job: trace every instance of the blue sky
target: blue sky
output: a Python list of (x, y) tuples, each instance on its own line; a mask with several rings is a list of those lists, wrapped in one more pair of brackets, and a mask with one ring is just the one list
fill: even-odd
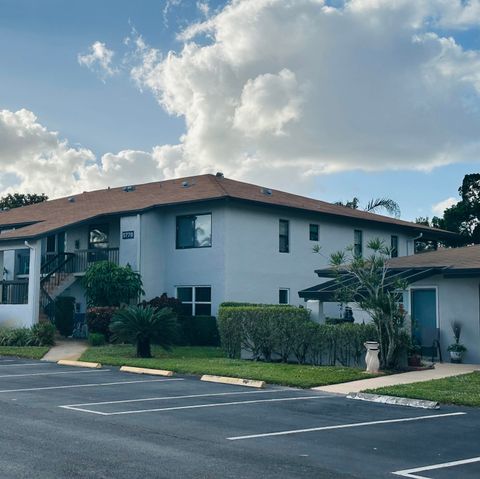
[[(161, 0), (84, 0), (80, 2), (61, 0), (0, 0), (0, 110), (18, 111), (25, 108), (37, 117), (37, 122), (50, 132), (59, 132), (59, 139), (66, 139), (71, 148), (86, 148), (94, 154), (97, 162), (105, 154), (131, 150), (150, 152), (158, 145), (176, 145), (187, 130), (184, 115), (194, 114), (177, 102), (172, 104), (173, 112), (168, 113), (158, 104), (162, 93), (147, 83), (141, 88), (135, 83), (124, 64), (128, 50), (122, 42), (134, 28), (149, 46), (159, 50), (164, 57), (171, 49), (180, 54), (184, 43), (176, 36), (189, 25), (205, 19), (196, 2), (186, 0), (167, 3)], [(330, 201), (358, 196), (364, 204), (372, 197), (389, 196), (399, 202), (403, 218), (412, 219), (418, 216), (432, 216), (432, 206), (448, 198), (455, 197), (464, 174), (478, 171), (477, 151), (468, 146), (464, 157), (457, 158), (448, 165), (431, 168), (423, 156), (423, 147), (419, 147), (419, 166), (429, 171), (413, 170), (415, 150), (405, 150), (409, 158), (408, 164), (395, 170), (382, 168), (380, 159), (377, 166), (363, 165), (364, 151), (358, 156), (359, 170), (351, 162), (329, 172), (324, 166), (305, 183), (300, 183), (292, 190)], [(78, 54), (88, 54), (91, 44), (99, 40), (114, 52), (115, 65), (121, 72), (104, 79), (78, 63)], [(463, 50), (477, 52), (480, 48), (480, 33), (477, 27), (469, 25), (461, 28), (444, 26), (432, 28), (439, 36), (453, 36)], [(9, 185), (10, 178), (17, 177), (14, 169), (4, 167), (2, 184), (5, 191), (25, 185), (42, 185), (41, 180)], [(283, 141), (286, 132), (278, 130), (263, 143), (259, 141), (254, 150), (260, 155), (273, 140)], [(272, 173), (270, 186), (286, 188), (293, 174), (288, 172), (289, 180), (279, 179)], [(221, 11), (226, 2), (209, 1), (210, 16)], [(293, 112), (286, 122), (298, 123), (298, 113)], [(299, 102), (286, 105), (282, 115), (298, 106)], [(259, 176), (259, 182), (266, 183), (270, 176), (266, 174)], [(334, 164), (336, 151), (333, 146), (329, 151)], [(241, 177), (251, 180), (256, 177), (250, 172)], [(293, 143), (303, 140), (289, 133)], [(221, 162), (213, 163), (212, 167), (224, 168)], [(293, 70), (291, 58), (284, 64)], [(144, 180), (157, 179), (146, 173)], [(301, 166), (294, 169), (300, 176)], [(294, 81), (286, 75), (281, 79)], [(272, 152), (266, 158), (274, 158)]]

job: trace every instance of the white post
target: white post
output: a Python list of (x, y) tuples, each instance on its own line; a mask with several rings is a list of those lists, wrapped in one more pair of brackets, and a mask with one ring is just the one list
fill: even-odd
[(307, 308), (312, 311), (311, 312), (311, 319), (316, 322), (320, 324), (325, 324), (324, 304), (323, 302), (315, 300), (310, 300), (308, 301), (307, 302)]
[(39, 319), (40, 295), (41, 264), (41, 240), (38, 240), (31, 243), (26, 240), (25, 245), (30, 249), (29, 268), (28, 301), (31, 317), (31, 325), (37, 323)]

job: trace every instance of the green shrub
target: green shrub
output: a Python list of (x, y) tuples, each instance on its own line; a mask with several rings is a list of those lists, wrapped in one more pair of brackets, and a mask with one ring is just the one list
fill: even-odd
[(239, 358), (241, 353), (242, 329), (241, 321), (237, 320), (236, 315), (232, 314), (232, 307), (223, 307), (221, 306), (219, 310), (218, 322), (218, 326), (220, 338), (220, 343), (228, 358), (232, 359)]
[(73, 332), (74, 324), (74, 312), (75, 298), (71, 297), (65, 297), (59, 296), (55, 301), (55, 325), (60, 334), (65, 337), (71, 336)]
[(106, 339), (104, 335), (100, 333), (98, 333), (92, 332), (94, 333), (89, 333), (88, 338), (88, 342), (90, 346), (101, 346), (105, 345), (106, 341)]
[(85, 273), (83, 280), (83, 284), (89, 306), (119, 306), (122, 304), (129, 304), (131, 300), (138, 299), (143, 292), (141, 277), (139, 273), (133, 271), (129, 265), (125, 266), (120, 266), (108, 261), (99, 261), (90, 265)]
[(224, 303), (220, 306), (218, 323), (222, 345), (228, 357), (239, 357), (242, 348), (250, 352), (254, 359), (263, 359), (270, 362), (273, 353), (278, 352), (285, 362), (292, 351), (291, 340), (291, 334), (297, 329), (295, 324), (309, 320), (308, 310), (287, 305), (240, 305), (236, 303)]
[(55, 327), (50, 323), (39, 323), (29, 328), (4, 328), (0, 329), (0, 346), (14, 346), (18, 347), (31, 346), (50, 346), (54, 344)]
[(0, 330), (0, 346), (31, 346), (33, 342), (33, 338), (32, 334), (31, 329), (27, 328), (17, 328), (13, 329), (5, 328)]
[(172, 310), (168, 308), (157, 311), (150, 306), (142, 307), (137, 307), (120, 308), (115, 314), (110, 327), (114, 340), (129, 342), (136, 344), (137, 357), (147, 358), (151, 357), (151, 343), (157, 344), (165, 349), (169, 349), (174, 340), (177, 327), (176, 317)]
[(233, 303), (225, 303), (220, 307), (218, 323), (222, 347), (230, 358), (239, 358), (242, 348), (251, 353), (253, 359), (271, 360), (274, 354), (278, 356), (280, 360), (285, 362), (295, 360), (299, 363), (323, 364), (335, 365), (339, 363), (345, 366), (360, 366), (365, 353), (364, 342), (368, 340), (378, 340), (376, 327), (371, 323), (365, 324), (356, 324), (349, 322), (343, 322), (339, 324), (319, 324), (310, 320), (308, 310), (291, 306), (237, 305)]
[(138, 305), (143, 307), (150, 306), (157, 311), (166, 308), (170, 308), (177, 316), (181, 315), (182, 311), (182, 304), (180, 300), (173, 297), (169, 297), (165, 292), (160, 296), (152, 299), (148, 301), (143, 301)]
[(31, 345), (40, 346), (53, 346), (55, 343), (54, 339), (56, 330), (55, 326), (49, 322), (41, 322), (32, 326), (31, 330), (32, 336), (32, 340), (36, 343)]
[(110, 329), (110, 324), (114, 315), (118, 311), (118, 307), (94, 307), (87, 310), (87, 325), (89, 333), (98, 333), (103, 335), (108, 342), (111, 334)]
[(193, 346), (220, 346), (220, 341), (216, 318), (212, 316), (181, 316), (178, 318), (179, 330), (179, 341), (181, 344)]

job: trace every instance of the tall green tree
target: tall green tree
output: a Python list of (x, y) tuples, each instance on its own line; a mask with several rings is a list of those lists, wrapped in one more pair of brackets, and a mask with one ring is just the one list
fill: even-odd
[[(371, 253), (365, 257), (360, 257), (353, 254), (352, 248), (331, 254), (330, 265), (335, 270), (338, 285), (337, 298), (341, 303), (355, 302), (370, 315), (377, 331), (380, 344), (380, 356), (381, 368), (392, 369), (398, 366), (399, 353), (405, 345), (407, 336), (404, 330), (405, 312), (401, 306), (402, 292), (407, 286), (404, 282), (398, 281), (393, 284), (388, 280), (387, 273), (391, 250), (380, 239), (372, 239), (367, 246)], [(345, 274), (349, 274), (350, 281), (345, 281)]]
[(361, 209), (368, 212), (376, 213), (380, 210), (384, 210), (388, 214), (393, 216), (399, 219), (401, 212), (398, 203), (391, 199), (386, 197), (382, 198), (378, 198), (372, 199), (362, 208), (360, 206), (360, 201), (356, 196), (350, 201), (343, 202), (341, 201), (335, 202), (336, 205), (342, 206), (353, 209)]
[(41, 194), (32, 194), (15, 193), (9, 194), (0, 198), (0, 209), (12, 209), (24, 206), (40, 203), (48, 200), (48, 196), (43, 193)]
[(119, 306), (122, 304), (127, 304), (132, 300), (138, 301), (140, 295), (143, 294), (143, 285), (140, 274), (133, 271), (129, 265), (124, 267), (108, 261), (99, 261), (91, 265), (87, 270), (83, 279), (88, 304), (90, 307), (99, 306)]
[(480, 243), (480, 173), (466, 174), (458, 190), (460, 197), (460, 201), (445, 210), (442, 217), (433, 217), (431, 222), (432, 226), (461, 234), (460, 239), (456, 241), (449, 241), (448, 246), (456, 246), (474, 243)]

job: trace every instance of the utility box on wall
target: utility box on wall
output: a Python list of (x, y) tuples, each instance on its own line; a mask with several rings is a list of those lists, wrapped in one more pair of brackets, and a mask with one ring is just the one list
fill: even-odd
[(120, 244), (119, 259), (120, 265), (125, 266), (129, 264), (134, 271), (139, 271), (140, 243), (140, 223), (141, 215), (136, 215), (134, 216), (129, 216), (121, 217), (120, 222)]

